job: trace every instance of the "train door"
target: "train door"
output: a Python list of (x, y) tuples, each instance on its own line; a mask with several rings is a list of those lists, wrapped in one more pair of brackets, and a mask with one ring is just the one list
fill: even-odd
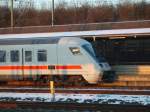
[(34, 78), (32, 77), (34, 73), (33, 74), (34, 71), (32, 69), (34, 61), (33, 59), (34, 55), (33, 57), (34, 53), (33, 54), (34, 50), (32, 49), (30, 48), (32, 47), (25, 47), (27, 48), (23, 48), (22, 51), (22, 67), (23, 65), (22, 74), (24, 79), (27, 80), (27, 79), (31, 80)]

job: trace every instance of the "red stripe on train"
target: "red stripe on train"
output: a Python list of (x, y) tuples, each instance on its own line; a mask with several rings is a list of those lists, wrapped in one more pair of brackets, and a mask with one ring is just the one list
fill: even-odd
[(75, 65), (77, 66), (71, 65), (67, 66), (56, 66), (56, 69), (81, 69), (81, 66)]
[[(47, 70), (48, 68), (48, 66), (0, 66), (0, 70), (23, 70), (21, 69), (26, 70), (37, 70), (35, 69)], [(76, 65), (72, 65), (62, 66), (59, 65), (55, 66), (55, 69), (81, 69), (81, 66)]]
[(20, 68), (20, 70), (24, 69), (28, 70), (33, 69), (48, 69), (48, 66), (0, 66), (0, 70), (19, 70)]

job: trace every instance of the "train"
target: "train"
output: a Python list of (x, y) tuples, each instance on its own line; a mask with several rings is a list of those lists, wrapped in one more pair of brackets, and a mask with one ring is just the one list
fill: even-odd
[(47, 81), (53, 79), (51, 80), (58, 81), (67, 82), (71, 83), (72, 82), (79, 83), (79, 82), (84, 80), (89, 84), (96, 84), (101, 81), (110, 81), (110, 82), (114, 80), (114, 71), (112, 71), (110, 66), (108, 62), (102, 57), (97, 59), (97, 58), (91, 44), (87, 41), (78, 37), (51, 37), (50, 35), (42, 36), (42, 34), (10, 34), (12, 35), (5, 34), (7, 35), (1, 35), (0, 42), (0, 80), (4, 81), (4, 80), (8, 81), (9, 80), (31, 80), (33, 81), (38, 80), (42, 80)]

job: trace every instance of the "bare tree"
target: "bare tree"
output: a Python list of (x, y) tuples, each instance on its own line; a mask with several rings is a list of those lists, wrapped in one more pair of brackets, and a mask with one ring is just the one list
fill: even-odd
[[(131, 2), (131, 0), (122, 0), (117, 4), (114, 5), (112, 2), (104, 0), (95, 0), (95, 2), (92, 1), (94, 0), (84, 0), (84, 2), (80, 0), (73, 0), (69, 3), (72, 4), (69, 6), (67, 1), (65, 0), (59, 0), (59, 1), (55, 6), (55, 24), (69, 24), (86, 23), (103, 22), (130, 20), (146, 19), (150, 19), (150, 13), (149, 15), (150, 9), (150, 3), (145, 0), (143, 0), (140, 2)], [(50, 25), (51, 23), (51, 10), (44, 7), (45, 6), (44, 1), (41, 7), (42, 8), (37, 8), (35, 1), (36, 0), (15, 0), (14, 3), (15, 7), (14, 8), (14, 20), (15, 26), (27, 26), (46, 25)], [(8, 27), (10, 24), (10, 11), (8, 6), (8, 0), (3, 0), (4, 2), (4, 6), (0, 5), (0, 27)], [(2, 0), (0, 0), (1, 3)]]

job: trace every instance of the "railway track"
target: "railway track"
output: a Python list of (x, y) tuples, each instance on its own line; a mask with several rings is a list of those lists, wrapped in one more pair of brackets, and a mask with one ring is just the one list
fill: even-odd
[[(128, 89), (120, 88), (116, 89), (104, 88), (55, 88), (55, 93), (67, 93), (82, 94), (121, 94), (126, 95), (124, 94), (131, 95), (150, 95), (150, 90), (136, 89)], [(14, 92), (19, 93), (17, 92), (22, 93), (50, 93), (50, 88), (38, 88), (20, 87), (16, 88), (0, 87), (0, 92), (12, 92), (16, 93)]]
[[(150, 89), (150, 81), (116, 81), (112, 83), (108, 83), (100, 82), (98, 84), (92, 85), (88, 84), (84, 85), (77, 85), (61, 84), (54, 84), (56, 88), (57, 87), (61, 87), (68, 88), (72, 87), (73, 89), (73, 87), (77, 88), (75, 87), (82, 88), (89, 88), (87, 87), (94, 88), (124, 88), (139, 89)], [(50, 83), (48, 82), (44, 83), (42, 82), (26, 81), (9, 81), (7, 82), (0, 82), (0, 88), (1, 86), (4, 87), (48, 87)], [(139, 85), (140, 84), (142, 85)]]
[[(55, 92), (58, 93), (70, 93), (81, 94), (79, 93), (86, 94), (119, 94), (136, 95), (150, 95), (150, 87), (148, 86), (136, 86), (132, 85), (128, 86), (120, 85), (116, 82), (114, 83), (101, 83), (97, 85), (93, 85), (79, 86), (72, 86), (64, 85), (58, 86), (60, 85), (55, 85)], [(34, 83), (31, 81), (11, 81), (13, 82), (3, 83), (0, 86), (0, 92), (12, 92), (29, 93), (50, 93), (50, 83), (42, 83), (40, 82)]]
[(5, 111), (6, 112), (8, 111), (4, 110), (5, 107), (6, 110), (6, 108), (10, 110), (8, 112), (12, 110), (11, 109), (21, 112), (21, 111), (25, 112), (26, 108), (27, 110), (27, 112), (32, 111), (33, 111), (33, 110), (38, 112), (39, 109), (45, 112), (50, 112), (52, 110), (58, 111), (59, 112), (61, 109), (61, 112), (62, 112), (62, 110), (66, 112), (73, 111), (73, 110), (78, 112), (79, 111), (89, 111), (112, 112), (135, 112), (133, 111), (138, 112), (149, 112), (150, 106), (132, 105), (126, 105), (110, 104), (84, 104), (68, 103), (44, 103), (36, 102), (38, 103), (33, 102), (35, 103), (27, 102), (0, 102), (0, 108), (3, 108), (3, 109), (0, 109)]

